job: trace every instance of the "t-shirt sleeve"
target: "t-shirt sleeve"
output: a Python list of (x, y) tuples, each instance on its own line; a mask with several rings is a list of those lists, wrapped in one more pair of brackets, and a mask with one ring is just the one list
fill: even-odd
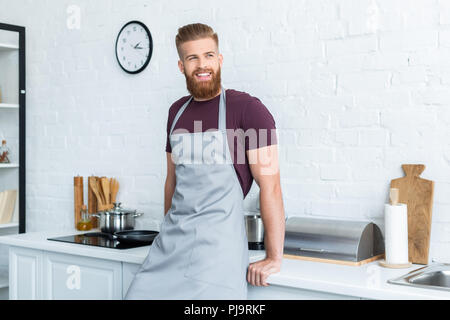
[(245, 140), (245, 151), (272, 145), (277, 144), (276, 127), (275, 121), (272, 115), (265, 105), (256, 97), (253, 96), (243, 111), (243, 129), (246, 133)]

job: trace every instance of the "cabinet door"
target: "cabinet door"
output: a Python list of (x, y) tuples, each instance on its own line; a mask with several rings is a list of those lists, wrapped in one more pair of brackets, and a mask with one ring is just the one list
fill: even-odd
[(126, 263), (124, 261), (123, 266), (123, 274), (122, 289), (123, 287), (122, 294), (122, 298), (125, 298), (127, 292), (133, 280), (135, 275), (139, 269), (141, 265), (142, 264)]
[(72, 255), (59, 253), (45, 252), (43, 259), (43, 277), (44, 287), (43, 291), (44, 299), (69, 300), (84, 299), (89, 300), (118, 299), (122, 299), (122, 267), (121, 262)]
[(42, 251), (38, 250), (11, 246), (9, 249), (9, 297), (10, 300), (22, 299), (27, 300), (38, 299), (42, 299), (42, 279), (41, 275), (42, 267)]

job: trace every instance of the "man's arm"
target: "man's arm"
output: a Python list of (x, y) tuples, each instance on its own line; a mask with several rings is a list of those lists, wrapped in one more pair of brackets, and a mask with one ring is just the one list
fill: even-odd
[(172, 204), (172, 198), (175, 188), (176, 182), (175, 169), (175, 165), (172, 160), (171, 153), (167, 152), (166, 151), (167, 165), (167, 174), (165, 182), (164, 193), (164, 215), (166, 215)]
[(266, 280), (269, 275), (280, 271), (283, 253), (285, 230), (285, 218), (280, 181), (280, 177), (278, 159), (278, 148), (276, 144), (256, 149), (248, 150), (247, 154), (250, 166), (251, 172), (260, 189), (260, 206), (261, 216), (264, 227), (264, 240), (266, 252), (266, 259), (250, 264), (248, 269), (247, 280), (250, 284), (258, 286), (268, 286)]

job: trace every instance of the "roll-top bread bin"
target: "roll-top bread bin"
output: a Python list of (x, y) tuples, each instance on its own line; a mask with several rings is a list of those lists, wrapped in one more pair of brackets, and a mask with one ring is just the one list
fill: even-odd
[(284, 256), (288, 258), (352, 265), (359, 265), (379, 259), (384, 256), (384, 242), (380, 228), (372, 222), (329, 219), (303, 217), (289, 217), (286, 222), (286, 228), (284, 248)]

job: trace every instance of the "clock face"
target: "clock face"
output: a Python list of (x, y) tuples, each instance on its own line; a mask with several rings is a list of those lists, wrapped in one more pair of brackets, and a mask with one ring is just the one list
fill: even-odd
[(138, 21), (130, 21), (121, 28), (116, 41), (116, 57), (119, 64), (123, 70), (129, 73), (137, 73), (145, 69), (151, 58), (153, 46), (151, 34), (147, 27), (142, 23)]

